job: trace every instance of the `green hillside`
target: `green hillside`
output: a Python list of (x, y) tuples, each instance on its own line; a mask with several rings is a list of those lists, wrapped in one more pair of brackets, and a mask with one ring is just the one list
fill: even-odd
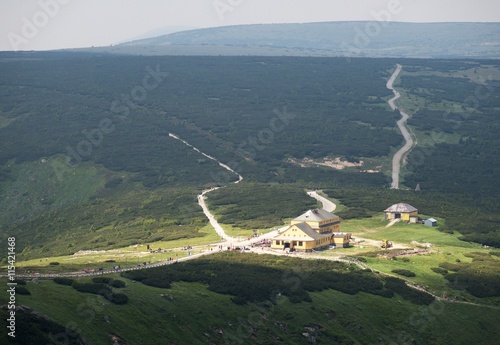
[(81, 250), (99, 250), (111, 248), (119, 248), (142, 243), (192, 238), (204, 235), (198, 231), (208, 223), (200, 208), (196, 203), (196, 193), (192, 190), (171, 188), (152, 191), (136, 191), (104, 192), (98, 197), (94, 198), (90, 201), (55, 211), (45, 213), (28, 221), (15, 223), (10, 227), (10, 231), (15, 234), (17, 244), (22, 250), (19, 257), (26, 259), (59, 255), (69, 255)]
[[(495, 322), (500, 315), (499, 309), (448, 302), (433, 302), (428, 305), (408, 301), (403, 289), (393, 297), (375, 296), (368, 290), (384, 280), (371, 273), (361, 271), (352, 266), (324, 261), (301, 260), (283, 257), (230, 253), (150, 271), (147, 275), (157, 279), (162, 274), (184, 282), (174, 282), (170, 288), (154, 287), (116, 276), (111, 277), (125, 282), (125, 288), (113, 288), (114, 292), (128, 295), (128, 303), (120, 305), (111, 303), (100, 296), (78, 292), (74, 288), (49, 281), (26, 285), (32, 295), (18, 297), (21, 304), (26, 304), (60, 324), (66, 331), (47, 335), (47, 340), (74, 338), (76, 332), (96, 345), (110, 343), (113, 335), (130, 344), (205, 344), (218, 343), (241, 344), (296, 344), (319, 343), (356, 344), (380, 344), (410, 342), (417, 344), (439, 343), (444, 344), (491, 344), (498, 338), (500, 330)], [(242, 304), (233, 294), (254, 294), (271, 288), (272, 298)], [(296, 294), (307, 289), (307, 301), (300, 301), (280, 294), (290, 292)], [(343, 276), (336, 289), (324, 289), (325, 278), (333, 283), (337, 275)], [(35, 322), (24, 321), (19, 327), (36, 328)], [(89, 278), (82, 278), (78, 282), (90, 282)], [(133, 273), (126, 276), (144, 279)], [(389, 287), (389, 278), (385, 278), (385, 287)], [(217, 280), (225, 283), (216, 287)], [(355, 284), (358, 279), (364, 284)], [(142, 275), (148, 271), (137, 271)], [(360, 289), (367, 292), (356, 292)]]
[(461, 58), (496, 58), (500, 56), (496, 39), (500, 32), (499, 23), (404, 23), (387, 21), (388, 12), (380, 14), (374, 12), (372, 21), (307, 23), (299, 24), (273, 24), (228, 26), (184, 31), (157, 37), (129, 42), (106, 50), (116, 52), (135, 54), (139, 52), (147, 54), (196, 54), (215, 54), (270, 55), (335, 56), (362, 57)]

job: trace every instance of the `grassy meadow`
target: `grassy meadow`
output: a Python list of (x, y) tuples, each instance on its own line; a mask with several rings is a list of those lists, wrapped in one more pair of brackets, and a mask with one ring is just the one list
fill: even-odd
[[(381, 213), (370, 218), (346, 220), (342, 224), (342, 231), (352, 232), (354, 239), (360, 242), (354, 242), (351, 247), (325, 251), (319, 254), (323, 257), (350, 256), (361, 257), (366, 264), (371, 268), (387, 274), (393, 274), (392, 270), (403, 269), (409, 270), (415, 273), (416, 277), (403, 277), (406, 279), (425, 286), (438, 296), (445, 294), (450, 297), (455, 297), (465, 300), (486, 303), (492, 302), (500, 306), (500, 299), (486, 300), (478, 299), (463, 289), (465, 282), (456, 281), (450, 282), (444, 278), (442, 274), (434, 272), (431, 268), (437, 268), (444, 263), (472, 263), (473, 259), (470, 254), (479, 254), (486, 255), (499, 252), (475, 243), (459, 240), (460, 233), (445, 233), (439, 231), (439, 227), (427, 227), (421, 224), (410, 224), (403, 222), (399, 222), (388, 228), (385, 227), (389, 222), (384, 220)], [(384, 254), (403, 250), (391, 248), (385, 251), (379, 247), (384, 239), (390, 240), (396, 247), (411, 249), (427, 249), (425, 253), (416, 255), (400, 256), (391, 259), (383, 258)], [(438, 218), (438, 224), (443, 223), (444, 219)], [(491, 258), (498, 261), (498, 256), (492, 255)]]
[[(352, 295), (333, 290), (311, 293), (311, 302), (293, 303), (284, 296), (277, 296), (276, 300), (257, 303), (235, 304), (231, 295), (210, 291), (205, 284), (193, 282), (174, 282), (169, 289), (149, 286), (115, 275), (109, 277), (125, 281), (126, 287), (115, 290), (128, 296), (128, 303), (123, 305), (112, 304), (100, 296), (78, 292), (70, 286), (60, 285), (48, 280), (42, 280), (35, 284), (30, 282), (26, 285), (32, 295), (18, 295), (17, 304), (27, 305), (65, 327), (67, 332), (51, 336), (70, 337), (75, 330), (94, 344), (108, 344), (113, 334), (130, 344), (210, 344), (215, 343), (226, 344), (306, 344), (313, 338), (320, 343), (351, 344), (385, 344), (411, 342), (415, 344), (437, 343), (442, 344), (493, 344), (500, 335), (500, 329), (496, 323), (500, 316), (500, 309), (488, 307), (437, 301), (427, 306), (418, 306), (399, 297), (387, 298), (361, 292)], [(296, 278), (282, 276), (288, 284), (299, 284), (308, 276), (299, 274)], [(254, 261), (252, 254), (233, 254), (241, 257), (236, 260), (250, 263)], [(289, 258), (280, 258), (280, 265), (285, 265)], [(90, 278), (80, 278), (78, 282), (90, 282)], [(33, 327), (33, 325), (23, 324), (18, 327)]]

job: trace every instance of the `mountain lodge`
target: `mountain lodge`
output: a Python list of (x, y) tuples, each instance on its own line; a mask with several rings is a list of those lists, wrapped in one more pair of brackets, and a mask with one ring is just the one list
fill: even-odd
[(323, 209), (313, 209), (308, 211), (291, 221), (291, 225), (284, 231), (272, 240), (271, 248), (276, 249), (285, 249), (309, 252), (313, 250), (327, 248), (331, 246), (349, 247), (350, 234), (345, 234), (340, 232), (340, 217)]

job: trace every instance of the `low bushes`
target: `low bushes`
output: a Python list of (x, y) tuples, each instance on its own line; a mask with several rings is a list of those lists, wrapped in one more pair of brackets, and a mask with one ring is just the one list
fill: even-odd
[(56, 283), (62, 285), (72, 286), (76, 290), (83, 293), (90, 293), (102, 296), (106, 299), (112, 303), (117, 304), (126, 304), (128, 301), (128, 296), (122, 293), (114, 293), (111, 287), (120, 288), (125, 287), (125, 282), (121, 280), (115, 280), (111, 278), (105, 277), (98, 277), (92, 278), (92, 283), (82, 283), (69, 278), (61, 277), (57, 277), (52, 280)]
[(16, 286), (16, 290), (15, 290), (17, 294), (22, 295), (31, 295), (31, 292), (24, 286)]
[(112, 289), (109, 285), (102, 283), (80, 283), (76, 282), (71, 286), (75, 289), (80, 292), (89, 293), (100, 295), (112, 303), (117, 304), (124, 304), (128, 302), (128, 298), (125, 294), (119, 293), (113, 293)]
[(117, 288), (124, 288), (126, 284), (125, 283), (124, 281), (120, 280), (113, 280), (110, 284), (112, 287)]
[[(75, 328), (71, 328), (71, 332), (68, 332), (69, 328), (64, 325), (59, 324), (40, 313), (25, 308), (22, 310), (17, 311), (15, 316), (16, 320), (16, 332), (15, 337), (8, 340), (7, 331), (0, 336), (0, 344), (16, 344), (20, 345), (41, 344), (59, 344), (74, 345), (91, 344), (81, 336)], [(9, 310), (0, 309), (0, 319), (5, 320), (10, 317)], [(59, 337), (56, 335), (64, 335), (64, 338)]]
[(219, 293), (233, 295), (232, 301), (237, 304), (244, 304), (248, 302), (260, 302), (268, 300), (273, 301), (278, 294), (286, 296), (294, 303), (311, 301), (310, 292), (332, 289), (353, 295), (359, 292), (364, 292), (388, 298), (392, 297), (395, 292), (405, 295), (407, 299), (419, 304), (424, 304), (424, 297), (429, 296), (432, 302), (432, 297), (424, 293), (410, 294), (414, 290), (405, 286), (404, 281), (394, 278), (398, 283), (393, 282), (388, 284), (371, 272), (360, 270), (351, 265), (323, 260), (312, 261), (295, 258), (279, 258), (269, 255), (262, 255), (242, 254), (231, 252), (226, 252), (193, 261), (174, 264), (169, 266), (121, 273), (122, 276), (151, 286), (167, 288), (175, 281), (196, 282), (207, 284), (210, 290)]
[(91, 279), (93, 283), (102, 284), (107, 284), (109, 285), (113, 280), (112, 278), (104, 277), (96, 277)]
[(76, 291), (87, 293), (91, 293), (104, 296), (104, 295), (109, 294), (113, 291), (112, 290), (107, 284), (97, 283), (81, 283), (75, 282), (71, 285)]
[(122, 293), (113, 293), (110, 295), (105, 296), (105, 298), (109, 300), (111, 303), (118, 304), (124, 304), (128, 303), (128, 296)]
[(431, 268), (432, 271), (438, 274), (442, 274), (443, 275), (448, 274), (448, 270), (445, 269), (440, 267), (435, 267)]
[(53, 279), (54, 282), (61, 285), (66, 285), (71, 286), (74, 282), (74, 280), (70, 278), (58, 277), (57, 277)]
[(393, 269), (392, 272), (397, 274), (400, 275), (407, 277), (415, 277), (416, 275), (415, 273), (409, 270), (405, 269)]
[(387, 277), (385, 280), (385, 287), (388, 289), (393, 291), (401, 296), (405, 299), (415, 304), (424, 305), (428, 305), (434, 301), (434, 297), (424, 292), (417, 290), (406, 285), (404, 281), (400, 279), (391, 277)]
[(121, 280), (117, 280), (112, 278), (106, 277), (94, 277), (96, 278), (92, 278), (92, 282), (98, 284), (106, 284), (112, 287), (117, 288), (124, 288), (126, 284), (125, 283), (125, 282)]
[(485, 253), (471, 253), (467, 256), (473, 258), (472, 262), (468, 263), (461, 262), (459, 263), (441, 263), (439, 268), (445, 271), (452, 271), (453, 273), (444, 274), (444, 277), (454, 286), (459, 286), (467, 291), (476, 297), (500, 297), (500, 273), (498, 270), (499, 260)]

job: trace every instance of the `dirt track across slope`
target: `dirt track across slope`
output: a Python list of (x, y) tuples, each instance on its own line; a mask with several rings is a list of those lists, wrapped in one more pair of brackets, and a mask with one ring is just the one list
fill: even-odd
[(407, 127), (406, 123), (410, 116), (397, 106), (395, 102), (401, 97), (400, 93), (393, 87), (394, 82), (402, 70), (402, 66), (398, 64), (395, 71), (387, 83), (387, 88), (394, 92), (395, 96), (387, 102), (392, 110), (399, 110), (402, 117), (398, 122), (397, 120), (397, 125), (406, 141), (405, 145), (401, 149), (397, 151), (393, 158), (392, 163), (392, 181), (391, 188), (395, 189), (399, 189), (400, 170), (402, 162), (402, 158), (416, 145)]

